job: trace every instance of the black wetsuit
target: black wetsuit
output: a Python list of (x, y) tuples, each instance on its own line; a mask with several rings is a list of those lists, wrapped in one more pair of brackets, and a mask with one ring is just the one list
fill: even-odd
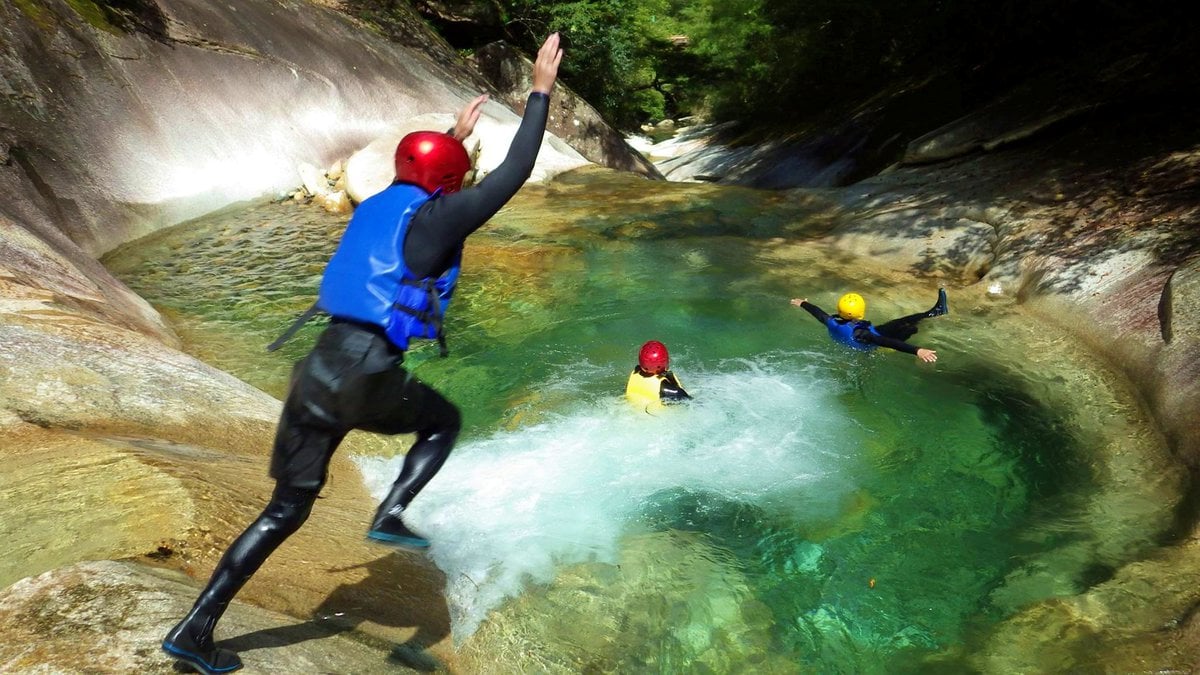
[[(313, 350), (296, 365), (276, 435), (270, 473), (277, 483), (272, 498), (258, 519), (231, 544), (189, 615), (167, 635), (162, 647), (169, 653), (207, 672), (226, 672), (241, 666), (235, 653), (214, 647), (212, 636), (214, 626), (233, 597), (276, 548), (305, 522), (324, 482), (331, 456), (349, 430), (358, 429), (387, 434), (416, 433), (418, 438), (405, 457), (401, 473), (377, 513), (376, 523), (383, 514), (398, 512), (412, 500), (442, 466), (459, 432), (462, 417), (454, 404), (401, 368), (404, 352), (393, 345), (379, 327), (334, 318), (319, 337)], [(412, 218), (403, 253), (406, 266), (417, 275), (436, 279), (452, 264), (465, 239), (485, 223), (518, 191), (532, 172), (547, 121), (549, 96), (537, 92), (530, 94), (522, 121), (504, 161), (476, 186), (427, 201)]]
[[(675, 376), (672, 371), (667, 370), (656, 375), (660, 377), (659, 397), (662, 402), (667, 403), (672, 403), (690, 399), (692, 398), (682, 387)], [(644, 371), (639, 365), (635, 365), (634, 372), (643, 377), (655, 377), (655, 374)]]
[(918, 332), (918, 323), (924, 319), (942, 315), (946, 313), (944, 294), (939, 291), (939, 301), (932, 309), (893, 320), (878, 326), (874, 326), (866, 320), (849, 320), (829, 314), (812, 303), (804, 301), (799, 305), (824, 325), (828, 325), (831, 320), (840, 324), (855, 323), (852, 334), (855, 342), (887, 348), (915, 355), (920, 348), (905, 342)]

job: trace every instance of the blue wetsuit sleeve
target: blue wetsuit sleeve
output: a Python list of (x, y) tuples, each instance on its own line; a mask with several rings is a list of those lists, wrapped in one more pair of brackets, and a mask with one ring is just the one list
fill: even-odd
[(859, 327), (854, 330), (853, 336), (855, 340), (860, 342), (867, 343), (915, 355), (917, 352), (918, 347), (896, 339), (876, 334), (864, 327)]
[(515, 195), (531, 174), (541, 145), (549, 110), (549, 95), (534, 91), (529, 97), (523, 117), (505, 158), (497, 167), (475, 186), (430, 200), (414, 215), (404, 246), (404, 260), (415, 275), (423, 277), (438, 276), (445, 270), (453, 255), (468, 236), (484, 224)]
[(828, 325), (831, 316), (820, 308), (806, 301), (803, 301), (800, 306), (811, 314), (815, 318), (824, 325)]

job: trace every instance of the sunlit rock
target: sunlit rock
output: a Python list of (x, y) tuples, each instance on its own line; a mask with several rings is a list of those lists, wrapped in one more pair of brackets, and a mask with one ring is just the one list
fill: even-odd
[(301, 163), (298, 167), (298, 171), (300, 175), (303, 187), (310, 195), (317, 196), (323, 196), (329, 194), (330, 190), (329, 181), (325, 172), (310, 164), (306, 163)]
[(237, 434), (275, 421), (279, 402), (232, 377), (143, 335), (100, 324), (78, 322), (70, 313), (62, 312), (59, 323), (46, 327), (0, 322), (0, 406), (44, 427), (72, 429), (99, 428), (132, 432), (158, 428), (199, 429), (212, 425), (214, 434)]
[[(79, 563), (20, 581), (0, 592), (0, 661), (8, 672), (112, 672), (171, 673), (173, 660), (161, 652), (159, 645), (167, 630), (187, 612), (199, 591), (198, 584), (179, 573), (132, 563), (101, 561)], [(229, 606), (220, 626), (224, 646), (240, 652), (248, 672), (287, 674), (306, 672), (386, 672), (391, 644), (350, 636), (334, 621), (305, 621), (235, 601)]]
[(10, 449), (4, 456), (5, 471), (0, 474), (0, 500), (9, 512), (21, 517), (0, 519), (0, 535), (6, 543), (6, 555), (0, 558), (0, 589), (22, 578), (82, 559), (111, 559), (133, 556), (154, 550), (158, 542), (181, 536), (190, 522), (192, 503), (178, 479), (132, 457), (127, 446), (38, 428), (9, 438), (8, 443), (21, 447), (16, 453)]
[(320, 204), (322, 208), (331, 213), (346, 215), (350, 214), (353, 210), (352, 202), (346, 192), (342, 191), (332, 192), (316, 197), (315, 201)]
[(41, 218), (32, 221), (32, 227), (25, 227), (0, 215), (0, 320), (11, 321), (21, 316), (47, 318), (55, 314), (67, 314), (98, 324), (109, 323), (134, 329), (172, 346), (178, 340), (152, 307), (118, 281), (98, 262)]
[(346, 161), (344, 169), (346, 189), (349, 197), (358, 204), (390, 185), (395, 178), (394, 155), (399, 140), (409, 133), (417, 131), (446, 131), (455, 125), (455, 116), (448, 112), (427, 114), (410, 118), (351, 154)]
[[(0, 145), (13, 160), (0, 165), (0, 179), (19, 204), (53, 194), (60, 226), (90, 255), (98, 255), (127, 240), (233, 203), (272, 194), (294, 186), (299, 163), (325, 166), (371, 139), (391, 132), (424, 113), (454, 114), (479, 91), (467, 68), (445, 66), (458, 58), (418, 20), (403, 28), (418, 33), (403, 40), (388, 40), (338, 10), (318, 4), (290, 5), (248, 0), (235, 8), (183, 1), (167, 3), (169, 40), (137, 31), (97, 30), (70, 9), (43, 15), (50, 20), (41, 25), (13, 6), (0, 15), (6, 79), (17, 84), (13, 114), (7, 115)], [(486, 106), (484, 123), (512, 131), (520, 117), (498, 100)], [(566, 144), (547, 142), (576, 166), (586, 162)], [(13, 217), (17, 212), (11, 199), (0, 212)]]
[(344, 160), (339, 159), (332, 164), (326, 171), (326, 175), (328, 179), (335, 182), (335, 184), (342, 179), (345, 166)]

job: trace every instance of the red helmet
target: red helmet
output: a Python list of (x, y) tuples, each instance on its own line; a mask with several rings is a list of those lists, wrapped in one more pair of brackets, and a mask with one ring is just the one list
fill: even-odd
[(449, 134), (430, 131), (419, 131), (408, 134), (398, 143), (395, 154), (395, 172), (397, 181), (414, 184), (431, 193), (439, 189), (445, 193), (453, 193), (461, 189), (465, 174), (471, 167), (469, 157), (462, 143)]
[(644, 371), (650, 373), (658, 373), (667, 370), (669, 366), (669, 355), (666, 346), (662, 343), (658, 341), (648, 341), (641, 348), (639, 355), (639, 367)]

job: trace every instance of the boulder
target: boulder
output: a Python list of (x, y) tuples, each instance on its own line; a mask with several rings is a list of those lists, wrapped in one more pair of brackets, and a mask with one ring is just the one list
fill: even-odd
[[(455, 116), (450, 114), (431, 114), (412, 118), (392, 131), (379, 137), (350, 156), (345, 165), (345, 182), (350, 198), (359, 203), (390, 185), (395, 178), (394, 155), (396, 146), (405, 135), (414, 131), (429, 130), (444, 131), (455, 126)], [(472, 157), (474, 168), (466, 183), (481, 180), (504, 160), (519, 125), (519, 121), (497, 122), (487, 117), (481, 117), (472, 134), (463, 142)], [(529, 181), (542, 182), (562, 172), (583, 166), (590, 163), (572, 148), (554, 136), (545, 135)], [(488, 102), (483, 107), (499, 105)]]

